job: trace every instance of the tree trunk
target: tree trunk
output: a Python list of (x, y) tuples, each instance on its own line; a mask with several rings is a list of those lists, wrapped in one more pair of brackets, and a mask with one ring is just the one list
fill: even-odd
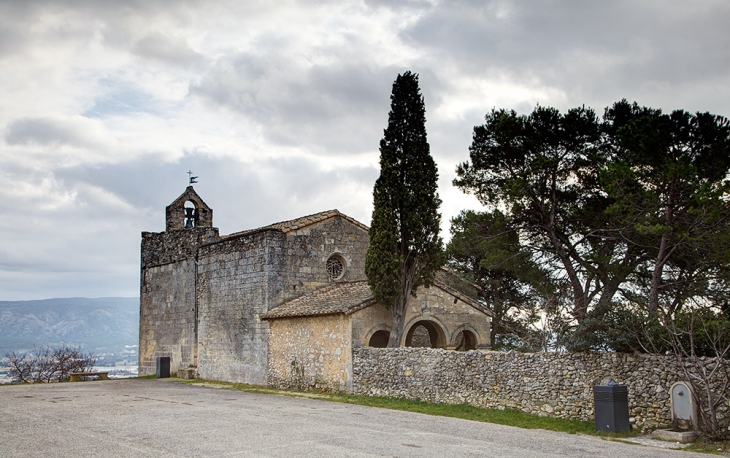
[(406, 307), (401, 298), (402, 294), (397, 297), (395, 303), (391, 306), (392, 321), (392, 325), (387, 348), (395, 348), (399, 347), (403, 336), (405, 315)]
[[(669, 243), (672, 232), (671, 230), (662, 234), (658, 250), (656, 262), (652, 274), (648, 307), (648, 311), (650, 315), (655, 315), (659, 307), (659, 290), (663, 276), (664, 266), (671, 255), (673, 250), (669, 248)], [(677, 178), (675, 173), (672, 177), (670, 184), (665, 211), (665, 218), (664, 225), (671, 229), (675, 221), (675, 195)]]
[(415, 275), (418, 270), (418, 261), (413, 261), (409, 263), (407, 257), (399, 269), (399, 280), (401, 287), (399, 294), (397, 295), (394, 303), (391, 308), (392, 322), (390, 335), (387, 347), (392, 348), (400, 347), (404, 331), (405, 319), (405, 315), (408, 303), (413, 287)]
[(548, 233), (550, 240), (553, 245), (555, 252), (563, 265), (570, 283), (573, 295), (573, 308), (572, 315), (579, 323), (583, 321), (587, 314), (588, 305), (580, 278), (573, 265), (571, 259), (565, 249), (565, 247), (559, 237), (554, 231), (550, 230)]
[(656, 315), (658, 309), (659, 299), (659, 289), (661, 284), (661, 280), (663, 276), (663, 268), (666, 261), (666, 254), (668, 242), (668, 234), (663, 234), (661, 240), (659, 250), (654, 268), (652, 274), (648, 306), (648, 311), (651, 316)]

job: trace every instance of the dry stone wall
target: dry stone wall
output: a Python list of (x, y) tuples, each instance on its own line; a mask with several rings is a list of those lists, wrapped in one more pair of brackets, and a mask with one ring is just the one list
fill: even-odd
[[(458, 352), (435, 349), (410, 348), (382, 349), (362, 347), (353, 349), (353, 392), (357, 394), (395, 397), (445, 403), (464, 404), (493, 408), (511, 408), (538, 415), (594, 421), (592, 387), (611, 378), (628, 387), (630, 416), (631, 423), (638, 427), (652, 429), (666, 425), (671, 421), (669, 391), (672, 384), (681, 379), (666, 358), (651, 355), (606, 353), (523, 353), (479, 351)], [(730, 415), (727, 403), (720, 409), (720, 423), (727, 428)]]

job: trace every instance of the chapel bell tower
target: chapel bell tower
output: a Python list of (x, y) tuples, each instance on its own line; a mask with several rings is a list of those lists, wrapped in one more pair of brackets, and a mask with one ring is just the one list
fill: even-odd
[(197, 365), (198, 343), (198, 251), (202, 246), (219, 241), (218, 229), (213, 227), (212, 210), (194, 190), (195, 177), (191, 174), (189, 185), (181, 195), (166, 207), (166, 230), (162, 232), (142, 232), (141, 255), (139, 375), (155, 374), (161, 358), (168, 358), (172, 371), (193, 371)]
[(186, 191), (182, 194), (168, 206), (166, 208), (166, 231), (170, 231), (197, 228), (208, 228), (213, 226), (212, 218), (213, 214), (212, 210), (195, 191), (192, 185), (186, 187)]

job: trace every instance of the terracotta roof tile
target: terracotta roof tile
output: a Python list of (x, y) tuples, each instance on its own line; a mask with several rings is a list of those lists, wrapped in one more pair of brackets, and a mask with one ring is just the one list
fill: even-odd
[[(341, 314), (349, 315), (376, 303), (366, 281), (355, 281), (334, 283), (280, 305), (261, 315), (261, 319), (270, 319)], [(466, 304), (492, 317), (493, 312), (478, 302), (439, 280), (435, 280), (434, 286), (457, 298)]]
[(303, 228), (312, 224), (337, 216), (343, 218), (366, 231), (370, 230), (367, 226), (335, 209), (310, 215), (287, 221), (284, 221), (253, 229), (246, 230), (229, 234), (221, 237), (221, 239), (227, 239), (246, 235), (266, 230), (276, 230), (285, 233)]
[(280, 305), (261, 315), (261, 319), (268, 319), (339, 314), (350, 314), (375, 303), (366, 281), (349, 281), (330, 284), (313, 292)]

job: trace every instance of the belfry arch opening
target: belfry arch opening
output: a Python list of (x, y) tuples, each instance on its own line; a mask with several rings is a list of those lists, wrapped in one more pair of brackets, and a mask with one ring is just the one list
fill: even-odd
[(198, 212), (197, 208), (193, 202), (188, 200), (184, 205), (184, 225), (183, 227), (187, 229), (196, 227), (198, 224)]
[(446, 344), (443, 330), (442, 330), (440, 325), (432, 321), (422, 320), (414, 323), (408, 330), (406, 334), (405, 345), (407, 347), (444, 348)]

